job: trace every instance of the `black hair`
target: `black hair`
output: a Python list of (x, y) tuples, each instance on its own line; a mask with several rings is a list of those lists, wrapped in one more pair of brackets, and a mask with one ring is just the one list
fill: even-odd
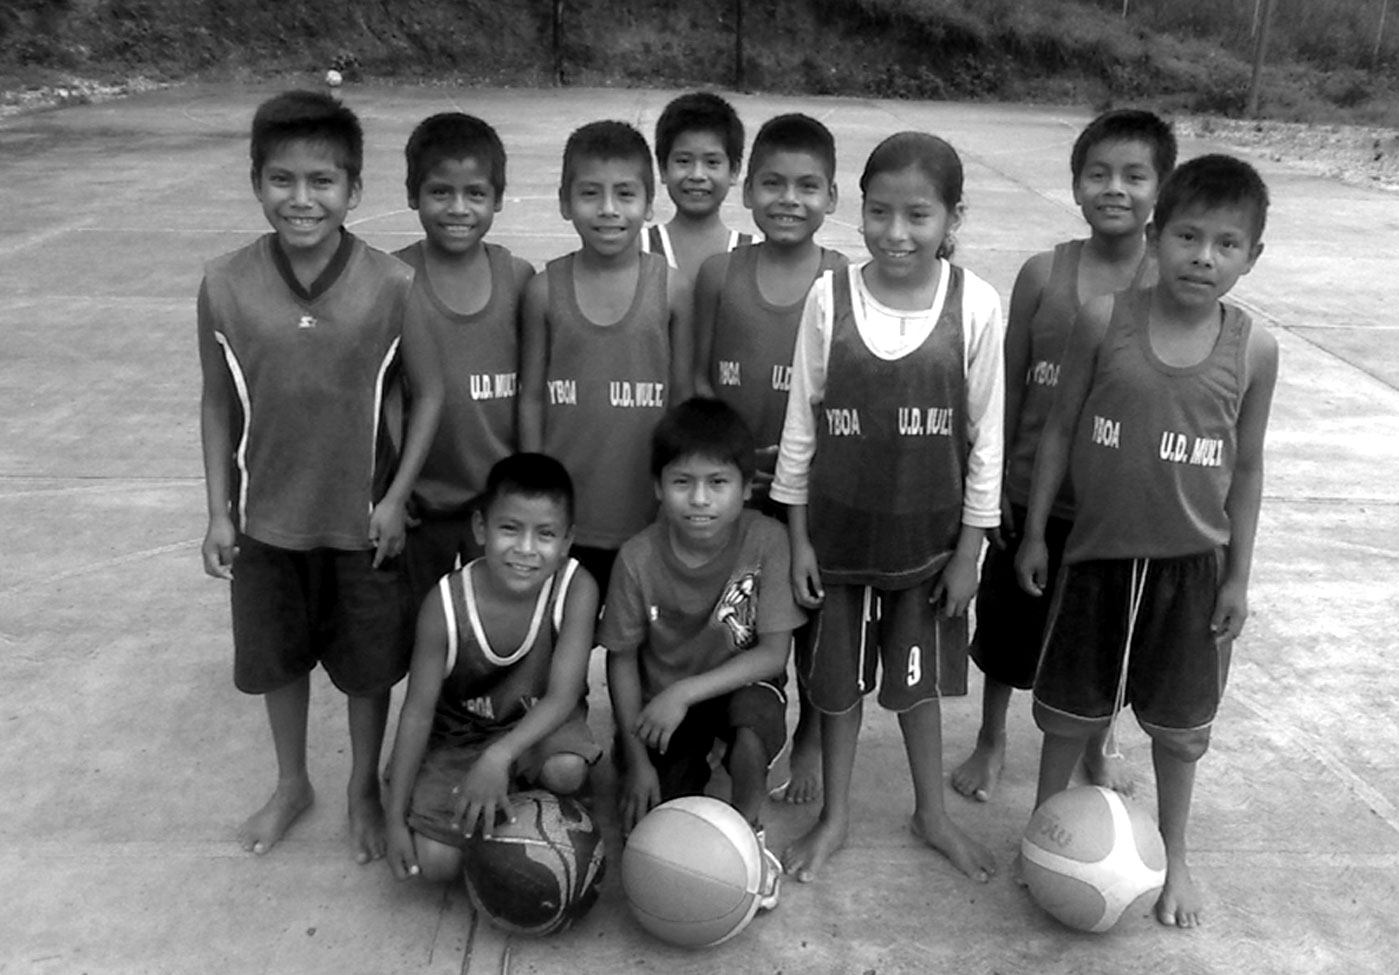
[(581, 160), (619, 160), (637, 163), (648, 204), (654, 200), (655, 188), (655, 176), (649, 148), (643, 135), (633, 126), (622, 121), (603, 120), (586, 124), (571, 133), (566, 143), (563, 156), (561, 182), (561, 194), (565, 196), (570, 192)]
[(693, 397), (666, 411), (655, 427), (652, 437), (651, 472), (654, 479), (659, 480), (665, 468), (673, 462), (687, 457), (696, 456), (723, 463), (732, 463), (737, 466), (745, 483), (752, 481), (756, 465), (756, 449), (754, 436), (744, 421), (730, 405), (716, 398)]
[(506, 154), (496, 129), (477, 117), (459, 112), (447, 112), (433, 115), (420, 122), (410, 135), (405, 147), (407, 172), (406, 187), (410, 206), (415, 206), (423, 182), (434, 167), (447, 160), (472, 159), (486, 167), (497, 202), (503, 197), (506, 183)]
[(834, 182), (836, 167), (835, 141), (829, 129), (817, 119), (801, 113), (790, 113), (776, 116), (765, 122), (754, 139), (748, 171), (750, 180), (769, 155), (783, 151), (808, 153), (822, 162), (828, 182)]
[(569, 526), (574, 520), (574, 492), (573, 483), (566, 469), (556, 458), (540, 453), (516, 453), (497, 462), (489, 472), (486, 485), (479, 502), (479, 509), (483, 518), (488, 520), (490, 509), (502, 496), (514, 494), (532, 498), (541, 497), (554, 501), (563, 507)]
[(1144, 143), (1149, 147), (1158, 179), (1163, 182), (1174, 168), (1177, 157), (1177, 143), (1171, 125), (1152, 112), (1134, 109), (1122, 109), (1105, 112), (1094, 119), (1078, 135), (1071, 152), (1071, 171), (1073, 183), (1077, 183), (1085, 166), (1088, 153), (1093, 147), (1106, 142), (1137, 141)]
[(655, 128), (655, 154), (658, 164), (664, 169), (675, 141), (683, 133), (691, 131), (711, 132), (718, 137), (724, 148), (731, 170), (737, 171), (741, 165), (744, 151), (745, 133), (744, 127), (737, 113), (728, 101), (714, 93), (701, 91), (681, 95), (671, 100), (662, 111)]
[[(919, 170), (935, 187), (939, 199), (950, 214), (962, 201), (964, 176), (962, 163), (954, 148), (946, 140), (926, 132), (904, 131), (890, 136), (877, 145), (869, 157), (859, 183), (862, 194), (867, 193), (869, 185), (876, 176), (885, 173), (899, 173), (911, 168)], [(936, 253), (940, 258), (951, 258), (955, 246), (950, 232)]]
[(1266, 184), (1254, 167), (1238, 158), (1222, 154), (1209, 154), (1192, 159), (1176, 168), (1160, 189), (1152, 219), (1158, 228), (1164, 227), (1176, 213), (1191, 207), (1210, 209), (1235, 206), (1248, 209), (1252, 217), (1252, 244), (1261, 242), (1265, 227), (1270, 200)]
[(269, 98), (259, 105), (252, 121), (250, 146), (252, 182), (256, 186), (260, 184), (261, 172), (268, 158), (285, 143), (295, 140), (306, 140), (325, 144), (336, 154), (337, 162), (346, 172), (352, 184), (359, 184), (363, 163), (363, 130), (355, 113), (336, 99), (325, 93), (305, 90), (291, 90)]

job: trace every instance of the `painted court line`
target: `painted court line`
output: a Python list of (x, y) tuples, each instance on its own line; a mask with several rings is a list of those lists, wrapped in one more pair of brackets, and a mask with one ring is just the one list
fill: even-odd
[(55, 583), (115, 567), (186, 549), (197, 549), (202, 543), (202, 537), (143, 550), (110, 559), (88, 562), (74, 568), (42, 578), (26, 580), (0, 589), (0, 596), (9, 596), (39, 587), (47, 587)]

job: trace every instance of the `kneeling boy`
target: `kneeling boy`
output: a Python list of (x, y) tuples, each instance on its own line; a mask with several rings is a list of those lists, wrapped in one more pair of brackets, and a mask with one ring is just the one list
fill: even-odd
[[(708, 754), (717, 738), (727, 745), (724, 762), (732, 781), (731, 803), (761, 835), (760, 818), (769, 767), (785, 743), (785, 696), (782, 686), (792, 631), (805, 620), (791, 593), (789, 544), (781, 524), (744, 506), (754, 474), (755, 453), (752, 435), (731, 407), (715, 399), (693, 398), (667, 412), (653, 433), (651, 465), (661, 512), (657, 521), (624, 544), (612, 575), (598, 642), (608, 651), (607, 666), (623, 776), (620, 803), (623, 829), (630, 830), (654, 804), (682, 795), (702, 794), (710, 776)], [(769, 853), (767, 907), (775, 903), (776, 881), (781, 868)]]
[(498, 814), (511, 815), (507, 794), (516, 785), (536, 785), (562, 795), (578, 791), (601, 751), (591, 736), (581, 704), (599, 596), (595, 582), (568, 554), (572, 533), (573, 486), (561, 463), (541, 454), (518, 454), (498, 462), (490, 472), (481, 506), (473, 515), (475, 537), (486, 554), (443, 578), (425, 600), (419, 618), (408, 686), (389, 769), (388, 858), (395, 877), (449, 881), (461, 876), (462, 848), (479, 821), (483, 835), (491, 836)]

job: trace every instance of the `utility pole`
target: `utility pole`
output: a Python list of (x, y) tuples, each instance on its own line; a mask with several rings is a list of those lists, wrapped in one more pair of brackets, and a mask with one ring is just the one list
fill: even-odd
[(1388, 0), (1382, 0), (1374, 49), (1372, 59), (1372, 67), (1378, 67), (1380, 62), (1382, 43), (1387, 11)]
[(1255, 46), (1251, 80), (1247, 98), (1246, 115), (1250, 117), (1258, 117), (1262, 72), (1265, 58), (1275, 0), (1262, 0), (1263, 4), (1262, 18)]

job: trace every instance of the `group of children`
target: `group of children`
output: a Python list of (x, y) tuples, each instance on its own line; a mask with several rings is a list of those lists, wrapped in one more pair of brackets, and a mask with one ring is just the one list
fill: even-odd
[[(651, 226), (655, 173), (645, 136), (625, 122), (592, 122), (570, 134), (564, 150), (558, 205), (581, 245), (539, 272), (485, 238), (505, 197), (505, 151), (491, 126), (462, 112), (430, 116), (407, 143), (407, 195), (425, 238), (390, 257), (367, 246), (342, 226), (359, 199), (363, 135), (353, 111), (322, 93), (288, 92), (261, 104), (252, 124), (252, 186), (274, 232), (208, 264), (197, 304), (209, 518), (205, 571), (231, 580), (236, 686), (265, 698), (279, 773), (273, 797), (240, 828), (244, 849), (266, 853), (314, 800), (305, 755), (310, 672), (319, 661), (350, 702), (350, 837), (359, 862), (386, 857), (396, 877), (459, 878), (465, 836), (492, 831), (522, 785), (579, 793), (602, 752), (586, 714), (588, 658), (605, 652), (623, 831), (660, 801), (706, 790), (716, 755), (730, 776), (729, 800), (759, 834), (768, 795), (823, 804), (813, 827), (768, 865), (763, 905), (776, 904), (779, 873), (810, 881), (846, 841), (863, 696), (879, 682), (879, 704), (898, 713), (914, 788), (913, 833), (976, 880), (995, 873), (994, 858), (946, 813), (939, 700), (967, 654), (967, 607), (978, 604), (972, 655), (985, 674), (983, 725), (971, 757), (950, 776), (957, 792), (987, 800), (1002, 768), (1010, 690), (1030, 687), (1044, 740), (1037, 803), (1065, 787), (1080, 760), (1094, 781), (1125, 789), (1131, 780), (1112, 759), (1117, 715), (1129, 703), (1151, 740), (1169, 868), (1156, 913), (1163, 923), (1194, 926), (1202, 901), (1186, 865), (1186, 830), (1195, 763), (1206, 749), (1234, 638), (1241, 631), (1261, 492), (1262, 446), (1278, 359), (1273, 339), (1221, 299), (1258, 258), (1269, 197), (1255, 171), (1232, 157), (1206, 156), (1177, 167), (1171, 129), (1148, 111), (1112, 111), (1091, 122), (1072, 150), (1072, 187), (1090, 234), (1030, 259), (1015, 282), (1006, 328), (995, 289), (951, 260), (964, 211), (962, 162), (948, 142), (927, 133), (899, 132), (877, 145), (859, 180), (866, 260), (853, 263), (814, 240), (837, 201), (834, 137), (818, 120), (796, 113), (771, 118), (754, 138), (741, 195), (762, 237), (754, 242), (723, 225), (719, 208), (743, 169), (744, 128), (729, 103), (710, 92), (677, 97), (658, 120), (655, 158), (676, 211), (668, 225)], [(770, 793), (769, 771), (786, 747), (786, 664), (794, 646), (801, 708), (787, 782)], [(407, 673), (407, 688), (381, 796), (379, 764), (392, 687)]]

